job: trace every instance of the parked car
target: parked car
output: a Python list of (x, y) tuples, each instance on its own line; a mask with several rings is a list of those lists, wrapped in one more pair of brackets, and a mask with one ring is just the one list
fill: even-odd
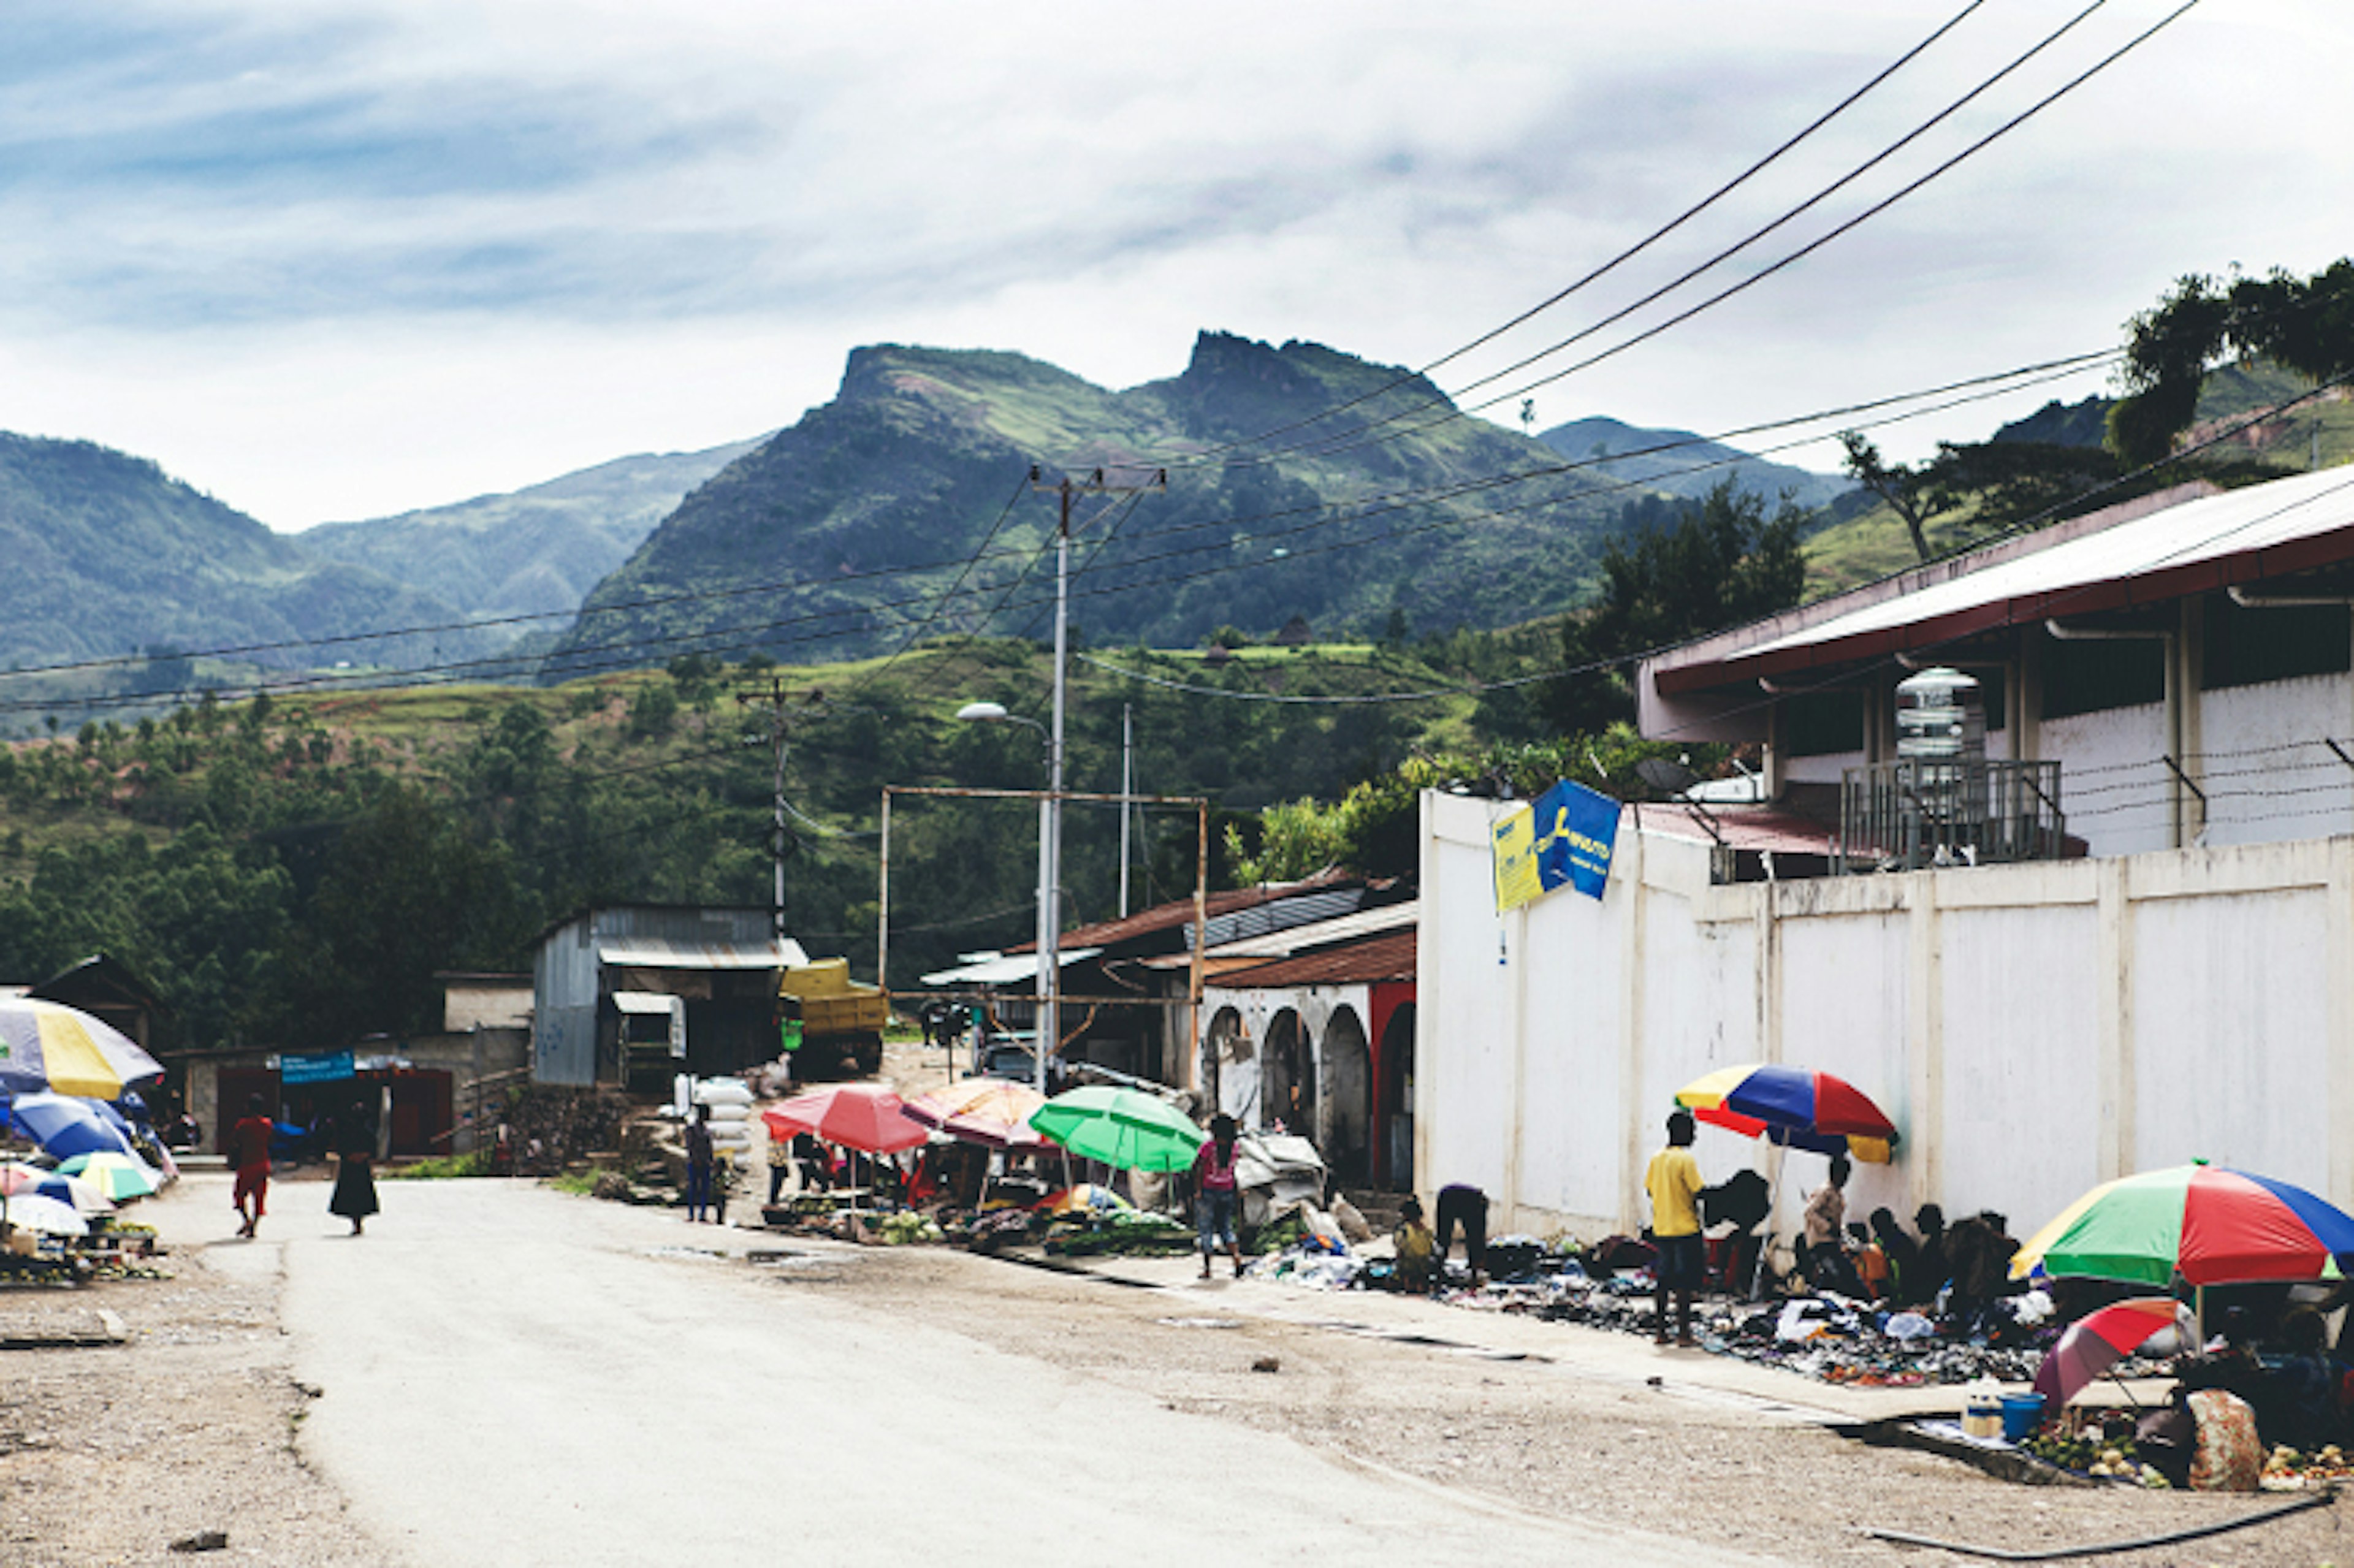
[[(986, 1038), (977, 1049), (972, 1071), (977, 1075), (1030, 1084), (1035, 1083), (1036, 1064), (1032, 1043), (1035, 1036), (1019, 1036), (998, 1033)], [(1046, 1089), (1049, 1094), (1058, 1093), (1067, 1086), (1067, 1075), (1059, 1058), (1049, 1058)]]

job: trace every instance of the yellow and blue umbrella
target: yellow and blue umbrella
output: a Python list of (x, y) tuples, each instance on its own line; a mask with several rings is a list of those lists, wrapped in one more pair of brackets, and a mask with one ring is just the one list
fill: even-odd
[(47, 1092), (106, 1100), (120, 1098), (127, 1086), (162, 1075), (163, 1066), (134, 1042), (95, 1017), (63, 1004), (26, 997), (0, 1000), (0, 1092), (14, 1094)]

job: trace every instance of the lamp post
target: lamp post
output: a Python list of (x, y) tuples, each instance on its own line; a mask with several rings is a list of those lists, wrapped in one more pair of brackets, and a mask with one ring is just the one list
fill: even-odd
[[(1047, 1053), (1059, 1048), (1059, 868), (1061, 828), (1062, 749), (1059, 722), (1054, 731), (1036, 722), (1010, 713), (1000, 704), (976, 701), (960, 708), (955, 716), (961, 721), (1021, 725), (1038, 731), (1046, 743), (1050, 788), (1041, 800), (1036, 939), (1037, 956), (1036, 993), (1039, 1025), (1034, 1045), (1034, 1086), (1042, 1096), (1047, 1092)], [(1057, 690), (1056, 718), (1061, 719), (1060, 689)]]

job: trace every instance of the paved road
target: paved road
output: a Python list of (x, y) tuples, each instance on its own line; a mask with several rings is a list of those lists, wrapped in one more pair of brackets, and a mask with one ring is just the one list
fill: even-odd
[(591, 1202), (519, 1185), (475, 1181), (387, 1184), (387, 1213), (358, 1241), (329, 1234), (334, 1221), (275, 1214), (248, 1267), (281, 1255), (299, 1375), (322, 1389), (301, 1441), (377, 1536), (419, 1565), (729, 1563), (758, 1551), (807, 1563), (1267, 1563), (1371, 1561), (1377, 1552), (1416, 1563), (1585, 1562), (1631, 1565), (1758, 1563), (1666, 1538), (1521, 1514), (1419, 1482), (1356, 1468), (1280, 1436), (1165, 1408), (1157, 1400), (936, 1330), (857, 1308), (855, 1292), (813, 1296), (760, 1277), (759, 1266), (694, 1249), (767, 1245), (758, 1235), (684, 1225), (672, 1213)]

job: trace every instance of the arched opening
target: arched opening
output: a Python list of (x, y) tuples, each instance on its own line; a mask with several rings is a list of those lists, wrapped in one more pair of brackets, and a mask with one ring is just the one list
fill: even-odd
[(1314, 1139), (1317, 1125), (1317, 1085), (1313, 1051), (1304, 1022), (1296, 1009), (1285, 1008), (1269, 1022), (1261, 1053), (1258, 1126), (1271, 1126), (1279, 1120), (1287, 1131)]
[(1378, 1178), (1391, 1191), (1415, 1191), (1413, 1118), (1416, 1004), (1405, 1001), (1394, 1009), (1384, 1027), (1379, 1054), (1382, 1065), (1382, 1083), (1377, 1103), (1382, 1119), (1379, 1142), (1380, 1165)]
[(1317, 1138), (1330, 1170), (1343, 1184), (1366, 1185), (1373, 1181), (1373, 1085), (1371, 1059), (1364, 1028), (1354, 1007), (1336, 1008), (1325, 1028), (1321, 1053), (1322, 1117)]
[(1202, 1085), (1207, 1105), (1248, 1125), (1250, 1108), (1256, 1097), (1257, 1077), (1254, 1048), (1238, 1009), (1229, 1005), (1220, 1007), (1213, 1016), (1204, 1039)]

